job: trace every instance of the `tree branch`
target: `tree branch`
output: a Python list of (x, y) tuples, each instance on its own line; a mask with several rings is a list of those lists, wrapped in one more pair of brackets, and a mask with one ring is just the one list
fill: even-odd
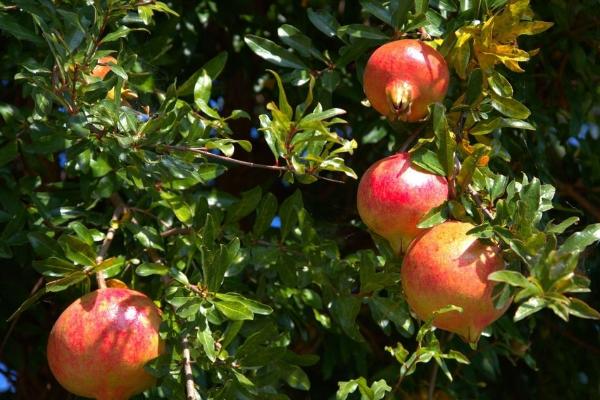
[(191, 363), (191, 355), (189, 345), (189, 339), (187, 334), (182, 337), (182, 347), (183, 365), (185, 382), (186, 392), (186, 400), (201, 400), (199, 395), (195, 388), (193, 377), (193, 373)]
[[(104, 260), (107, 254), (111, 244), (114, 238), (116, 230), (118, 229), (118, 221), (125, 210), (125, 206), (122, 200), (116, 206), (110, 221), (111, 226), (107, 232), (99, 253), (95, 261), (97, 265), (101, 264)], [(103, 271), (98, 271), (96, 275), (98, 285), (100, 289), (106, 288), (106, 282)], [(112, 198), (116, 198), (119, 195), (115, 193), (111, 196), (111, 200), (115, 205), (115, 200)]]

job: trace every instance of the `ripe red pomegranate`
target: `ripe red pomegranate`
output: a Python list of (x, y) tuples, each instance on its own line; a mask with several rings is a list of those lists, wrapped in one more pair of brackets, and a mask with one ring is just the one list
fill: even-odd
[(373, 231), (388, 240), (395, 251), (406, 250), (411, 240), (423, 231), (415, 226), (427, 212), (443, 203), (448, 197), (448, 183), (444, 177), (428, 173), (411, 166), (409, 153), (399, 153), (378, 161), (370, 167), (361, 178), (358, 189), (357, 200), (357, 206), (359, 214), (364, 223)]
[(449, 80), (449, 72), (446, 62), (440, 53), (428, 45), (421, 41), (413, 39), (403, 39), (383, 44), (370, 57), (364, 70), (363, 81), (364, 91), (373, 108), (391, 120), (401, 120), (411, 122), (420, 120), (428, 115), (428, 106), (443, 99), (447, 91)]
[(485, 244), (474, 236), (466, 233), (475, 226), (466, 222), (448, 221), (428, 230), (413, 241), (404, 258), (401, 271), (402, 285), (408, 302), (418, 317), (424, 320), (429, 319), (434, 312), (448, 305), (454, 305), (464, 308), (462, 313), (452, 311), (437, 316), (432, 324), (441, 329), (456, 333), (469, 342), (476, 342), (483, 330), (505, 312), (508, 304), (502, 309), (496, 309), (493, 304), (492, 291), (495, 283), (486, 279), (490, 273), (505, 268), (499, 247)]
[(76, 395), (104, 400), (124, 400), (155, 385), (155, 379), (144, 370), (144, 365), (162, 352), (164, 346), (159, 337), (160, 311), (147, 296), (139, 292), (124, 288), (105, 288), (90, 293), (78, 299), (63, 312), (55, 323), (50, 333), (47, 349), (47, 357), (51, 371), (62, 386)]

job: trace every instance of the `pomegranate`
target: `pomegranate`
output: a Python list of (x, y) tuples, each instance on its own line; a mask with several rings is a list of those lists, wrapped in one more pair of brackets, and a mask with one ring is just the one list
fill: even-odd
[(501, 309), (496, 309), (493, 303), (492, 292), (495, 283), (486, 279), (490, 273), (505, 268), (499, 247), (485, 244), (474, 236), (466, 233), (474, 227), (471, 223), (448, 221), (429, 229), (413, 241), (404, 258), (401, 272), (402, 284), (408, 303), (419, 318), (426, 320), (432, 317), (432, 313), (448, 305), (453, 305), (463, 308), (462, 312), (450, 312), (438, 315), (433, 321), (433, 325), (441, 329), (456, 333), (469, 342), (476, 342), (484, 329), (504, 313), (508, 305)]
[(440, 53), (420, 40), (410, 39), (403, 39), (384, 44), (375, 50), (369, 59), (365, 68), (363, 78), (364, 91), (371, 104), (377, 111), (391, 120), (399, 120), (411, 122), (417, 121), (426, 117), (428, 113), (428, 106), (443, 99), (447, 91), (449, 80), (449, 72), (446, 62)]
[(155, 379), (144, 370), (144, 365), (162, 352), (164, 346), (159, 337), (160, 311), (145, 294), (126, 288), (104, 288), (90, 293), (73, 302), (60, 316), (50, 332), (47, 349), (47, 357), (51, 371), (62, 386), (76, 395), (104, 400), (124, 400), (155, 385)]
[(429, 210), (442, 204), (448, 197), (448, 184), (445, 178), (425, 172), (411, 166), (409, 153), (398, 153), (378, 161), (370, 167), (361, 178), (358, 189), (357, 200), (357, 206), (359, 214), (364, 223), (374, 232), (388, 240), (395, 252), (405, 251), (411, 240), (422, 231), (416, 225)]

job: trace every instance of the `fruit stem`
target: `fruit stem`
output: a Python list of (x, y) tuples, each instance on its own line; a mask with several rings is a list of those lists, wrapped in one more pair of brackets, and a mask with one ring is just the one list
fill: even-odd
[(408, 137), (403, 143), (398, 151), (398, 153), (402, 153), (406, 152), (408, 148), (412, 143), (417, 136), (422, 132), (425, 126), (423, 123), (420, 127), (411, 134)]

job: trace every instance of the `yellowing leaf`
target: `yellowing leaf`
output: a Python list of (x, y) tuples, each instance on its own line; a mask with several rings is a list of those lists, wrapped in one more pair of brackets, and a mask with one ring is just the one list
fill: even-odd
[(470, 40), (472, 37), (471, 33), (470, 33), (465, 30), (461, 29), (455, 32), (457, 40), (452, 52), (450, 54), (450, 62), (461, 79), (466, 79), (467, 74), (466, 73), (467, 68), (470, 58)]
[(511, 0), (501, 12), (490, 17), (481, 24), (463, 27), (456, 32), (457, 40), (449, 54), (450, 63), (462, 79), (466, 79), (469, 67), (476, 67), (470, 63), (471, 56), (470, 45), (472, 41), (475, 59), (482, 69), (489, 72), (496, 64), (501, 63), (511, 70), (517, 72), (524, 72), (518, 63), (528, 61), (532, 55), (537, 54), (537, 50), (529, 51), (522, 50), (518, 46), (517, 37), (521, 35), (532, 35), (540, 33), (550, 28), (553, 24), (549, 22), (539, 21), (532, 21), (533, 13), (529, 5), (529, 0)]

